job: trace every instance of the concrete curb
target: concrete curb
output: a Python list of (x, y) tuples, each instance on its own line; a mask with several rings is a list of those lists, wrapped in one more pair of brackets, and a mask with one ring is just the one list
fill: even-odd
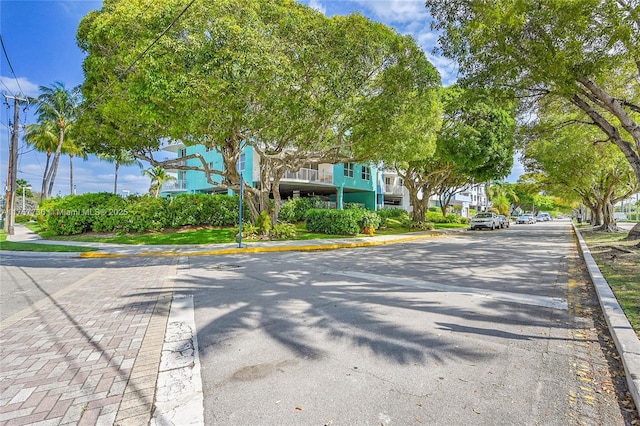
[(580, 251), (587, 266), (589, 274), (595, 287), (605, 319), (623, 363), (629, 389), (637, 409), (640, 409), (640, 341), (619, 304), (608, 283), (602, 274), (582, 236), (575, 224), (572, 226), (578, 239)]

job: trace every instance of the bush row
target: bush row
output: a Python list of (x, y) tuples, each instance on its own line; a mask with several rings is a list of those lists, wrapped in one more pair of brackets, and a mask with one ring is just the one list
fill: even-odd
[(38, 211), (38, 220), (45, 230), (51, 231), (58, 235), (72, 235), (87, 232), (133, 232), (156, 231), (190, 225), (231, 226), (238, 223), (238, 197), (225, 195), (185, 194), (168, 199), (145, 196), (132, 196), (124, 198), (110, 193), (93, 193), (45, 200)]
[(333, 235), (355, 235), (362, 231), (366, 227), (374, 227), (376, 230), (380, 225), (380, 218), (376, 212), (366, 210), (358, 208), (345, 209), (347, 210), (323, 209), (309, 209), (305, 215), (305, 225), (308, 231), (328, 234)]

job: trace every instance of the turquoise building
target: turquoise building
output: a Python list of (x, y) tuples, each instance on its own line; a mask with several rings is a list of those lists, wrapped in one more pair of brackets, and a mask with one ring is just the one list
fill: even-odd
[[(310, 164), (296, 172), (287, 172), (280, 184), (280, 193), (283, 200), (296, 197), (318, 196), (334, 208), (341, 208), (346, 203), (358, 203), (370, 210), (376, 210), (385, 205), (385, 188), (382, 170), (372, 165), (356, 163), (322, 164)], [(175, 176), (177, 180), (162, 185), (162, 196), (176, 195), (183, 193), (225, 193), (229, 191), (210, 184), (207, 180), (204, 172), (192, 170), (170, 170)], [(221, 154), (202, 145), (186, 146), (178, 142), (163, 149), (174, 153), (179, 158), (198, 153), (208, 162), (210, 168), (220, 170), (224, 169)], [(259, 184), (260, 169), (259, 158), (251, 146), (245, 148), (238, 162), (238, 170), (241, 171), (246, 182), (255, 187)], [(200, 159), (189, 159), (183, 164), (202, 167)], [(213, 176), (214, 181), (220, 181), (220, 177)]]

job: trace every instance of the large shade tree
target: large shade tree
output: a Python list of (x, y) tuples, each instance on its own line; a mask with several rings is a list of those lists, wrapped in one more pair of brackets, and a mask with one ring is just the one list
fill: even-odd
[(437, 134), (435, 152), (430, 156), (405, 162), (399, 161), (395, 165), (398, 174), (404, 179), (413, 207), (413, 221), (424, 221), (430, 196), (436, 194), (443, 196), (446, 192), (445, 186), (463, 187), (472, 180), (482, 182), (501, 178), (509, 174), (513, 163), (515, 126), (513, 103), (505, 93), (497, 94), (481, 90), (466, 90), (453, 86), (442, 91), (443, 114), (442, 127)]
[(567, 100), (581, 115), (581, 120), (597, 127), (606, 140), (618, 148), (635, 173), (636, 180), (640, 181), (640, 94), (638, 82), (640, 75), (640, 13), (636, 0), (541, 0), (537, 1), (497, 0), (489, 2), (470, 0), (426, 0), (426, 5), (433, 17), (434, 28), (441, 30), (440, 49), (443, 54), (458, 61), (464, 84), (486, 87), (510, 88), (523, 100), (522, 106), (536, 109), (538, 101), (547, 97), (557, 97)]
[(565, 124), (575, 119), (560, 112), (544, 109), (545, 114), (538, 118), (538, 123), (529, 130), (529, 140), (525, 147), (523, 158), (525, 166), (528, 170), (542, 176), (539, 180), (546, 192), (569, 198), (577, 198), (591, 210), (592, 224), (600, 226), (602, 230), (610, 231), (615, 229), (615, 222), (613, 216), (613, 206), (638, 190), (637, 181), (631, 168), (623, 155), (615, 146), (598, 140), (598, 132), (587, 124), (578, 123), (571, 125)]
[[(111, 0), (83, 20), (78, 33), (79, 44), (88, 54), (84, 65), (86, 78), (83, 88), (86, 101), (83, 128), (98, 151), (116, 143), (121, 148), (130, 149), (153, 165), (205, 172), (210, 184), (223, 189), (239, 189), (240, 177), (236, 165), (244, 148), (250, 144), (260, 160), (260, 180), (244, 189), (253, 213), (268, 208), (270, 194), (278, 198), (278, 181), (286, 171), (294, 171), (306, 164), (354, 159), (365, 160), (397, 143), (407, 130), (398, 124), (414, 113), (419, 103), (426, 118), (436, 100), (433, 90), (441, 84), (437, 73), (413, 40), (359, 15), (329, 18), (294, 1), (240, 1), (194, 2), (181, 19), (170, 21), (167, 16), (177, 16), (184, 6), (178, 2), (165, 0), (149, 5)], [(177, 160), (159, 161), (152, 156), (163, 140), (178, 140), (187, 145), (202, 144), (222, 155), (222, 167), (213, 169), (202, 154), (193, 154)], [(156, 36), (170, 24), (171, 28), (161, 38)], [(147, 57), (141, 54), (151, 45)]]

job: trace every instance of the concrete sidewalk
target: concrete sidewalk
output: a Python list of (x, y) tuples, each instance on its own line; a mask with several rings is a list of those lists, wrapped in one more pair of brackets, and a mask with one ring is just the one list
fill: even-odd
[[(0, 325), (0, 337), (2, 366), (0, 373), (0, 423), (8, 425), (112, 424), (125, 425), (148, 424), (152, 412), (162, 349), (171, 302), (173, 282), (176, 272), (176, 263), (149, 269), (146, 276), (131, 277), (123, 270), (100, 269), (30, 308), (3, 321)], [(306, 241), (254, 242), (244, 244), (239, 248), (237, 244), (174, 246), (130, 246), (110, 244), (45, 241), (21, 225), (17, 225), (10, 241), (87, 246), (100, 248), (100, 252), (63, 254), (70, 256), (102, 257), (189, 256), (277, 251), (326, 250), (401, 243), (446, 234), (441, 232), (426, 232), (418, 234)], [(597, 291), (601, 306), (625, 368), (629, 388), (637, 408), (640, 404), (640, 342), (600, 272), (578, 230), (574, 227), (580, 248)], [(14, 256), (42, 256), (42, 253), (10, 252)], [(108, 285), (95, 287), (88, 285), (93, 280), (108, 281)], [(129, 301), (125, 307), (121, 303), (123, 294)]]

